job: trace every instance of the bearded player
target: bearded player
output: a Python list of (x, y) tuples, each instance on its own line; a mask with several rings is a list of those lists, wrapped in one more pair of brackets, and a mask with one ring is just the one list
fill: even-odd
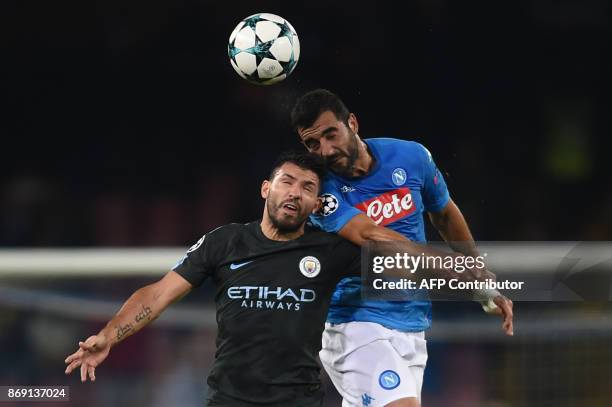
[[(426, 242), (423, 212), (427, 212), (434, 226), (453, 250), (474, 257), (478, 255), (475, 243), (462, 213), (450, 197), (443, 176), (437, 168), (429, 151), (419, 143), (391, 138), (361, 139), (358, 133), (358, 121), (338, 96), (324, 89), (318, 89), (303, 95), (297, 102), (291, 114), (292, 124), (304, 146), (310, 151), (324, 157), (331, 171), (322, 187), (323, 210), (310, 218), (313, 223), (328, 232), (334, 232), (358, 245), (371, 241), (404, 241), (409, 255), (420, 255), (423, 249), (419, 245), (408, 242)], [(429, 300), (383, 301), (370, 301), (361, 298), (360, 277), (348, 277), (340, 281), (333, 295), (322, 340), (323, 347), (319, 355), (323, 365), (343, 399), (343, 407), (358, 406), (419, 407), (423, 376), (427, 358), (425, 331), (431, 326), (431, 304)], [(512, 302), (492, 289), (474, 294), (491, 304), (490, 312), (503, 315), (503, 328), (506, 334), (513, 335)]]
[(98, 333), (79, 343), (78, 350), (66, 358), (66, 374), (80, 368), (81, 381), (96, 380), (96, 370), (107, 357), (113, 347), (157, 318), (168, 306), (208, 280), (216, 285), (217, 334), (215, 360), (208, 379), (209, 390), (206, 405), (212, 407), (321, 407), (323, 400), (323, 391), (320, 384), (320, 370), (316, 357), (321, 345), (320, 340), (330, 298), (338, 281), (346, 275), (360, 275), (360, 250), (344, 239), (305, 225), (308, 215), (318, 206), (318, 196), (325, 166), (320, 157), (306, 153), (281, 155), (270, 176), (261, 186), (261, 195), (265, 202), (262, 219), (248, 224), (228, 224), (209, 232), (188, 250), (184, 258), (160, 280), (138, 290), (129, 298), (115, 317)]

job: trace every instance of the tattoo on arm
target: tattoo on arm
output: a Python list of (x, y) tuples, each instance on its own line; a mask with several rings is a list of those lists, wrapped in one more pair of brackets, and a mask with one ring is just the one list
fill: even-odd
[(151, 320), (151, 316), (152, 312), (151, 308), (142, 304), (141, 305), (142, 309), (141, 310), (136, 316), (135, 318), (135, 322), (138, 323), (145, 319), (149, 321)]
[(136, 315), (133, 321), (124, 325), (120, 325), (116, 327), (116, 340), (120, 341), (135, 330), (135, 325), (140, 323), (146, 320), (147, 322), (151, 321), (151, 316), (152, 312), (151, 308), (141, 303), (141, 309)]
[(118, 341), (122, 340), (125, 336), (133, 330), (133, 325), (130, 323), (127, 324), (121, 327), (121, 325), (117, 327), (117, 333), (116, 337)]

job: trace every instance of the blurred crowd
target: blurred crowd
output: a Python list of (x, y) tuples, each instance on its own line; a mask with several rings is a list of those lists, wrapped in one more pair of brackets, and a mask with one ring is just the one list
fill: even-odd
[[(249, 2), (225, 4), (192, 0), (126, 4), (115, 0), (88, 5), (72, 0), (57, 6), (36, 0), (27, 9), (10, 2), (1, 4), (0, 25), (11, 34), (0, 38), (5, 59), (0, 69), (0, 96), (8, 101), (0, 126), (4, 146), (0, 184), (0, 246), (107, 246), (186, 245), (211, 228), (231, 221), (244, 222), (260, 217), (259, 187), (274, 158), (282, 149), (301, 148), (289, 124), (289, 111), (300, 93), (322, 86), (338, 93), (360, 120), (361, 137), (387, 136), (416, 140), (428, 146), (446, 177), (452, 194), (480, 240), (607, 240), (612, 235), (610, 165), (605, 146), (610, 129), (607, 97), (602, 90), (609, 81), (606, 39), (611, 29), (605, 0), (524, 2), (502, 5), (483, 2), (419, 1), (403, 5), (314, 2), (307, 7), (272, 1), (255, 7)], [(257, 88), (235, 75), (226, 56), (227, 37), (239, 20), (261, 9), (284, 16), (296, 27), (302, 43), (302, 57), (293, 75), (280, 85)]]

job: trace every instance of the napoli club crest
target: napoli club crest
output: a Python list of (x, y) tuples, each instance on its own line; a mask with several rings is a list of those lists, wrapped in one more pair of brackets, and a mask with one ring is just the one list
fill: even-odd
[(316, 257), (312, 256), (306, 256), (300, 260), (299, 267), (300, 271), (305, 277), (310, 278), (314, 278), (320, 273), (321, 269), (321, 265), (319, 261)]
[(393, 183), (397, 186), (401, 186), (402, 185), (406, 182), (407, 176), (405, 170), (401, 168), (397, 168), (393, 170), (392, 175), (392, 179)]
[(391, 370), (386, 370), (380, 374), (379, 379), (379, 384), (382, 388), (386, 390), (390, 390), (394, 389), (398, 387), (401, 381), (399, 375), (395, 371)]

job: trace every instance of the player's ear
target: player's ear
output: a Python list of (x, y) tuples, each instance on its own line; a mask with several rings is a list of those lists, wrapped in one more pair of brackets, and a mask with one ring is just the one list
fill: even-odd
[(321, 209), (323, 204), (323, 198), (320, 196), (318, 196), (314, 207), (312, 211), (313, 215), (314, 214), (318, 213)]
[(263, 199), (267, 199), (269, 195), (270, 183), (270, 181), (266, 180), (264, 180), (261, 187), (261, 196)]
[(356, 116), (352, 113), (350, 113), (347, 120), (349, 128), (355, 133), (358, 133), (358, 122)]

